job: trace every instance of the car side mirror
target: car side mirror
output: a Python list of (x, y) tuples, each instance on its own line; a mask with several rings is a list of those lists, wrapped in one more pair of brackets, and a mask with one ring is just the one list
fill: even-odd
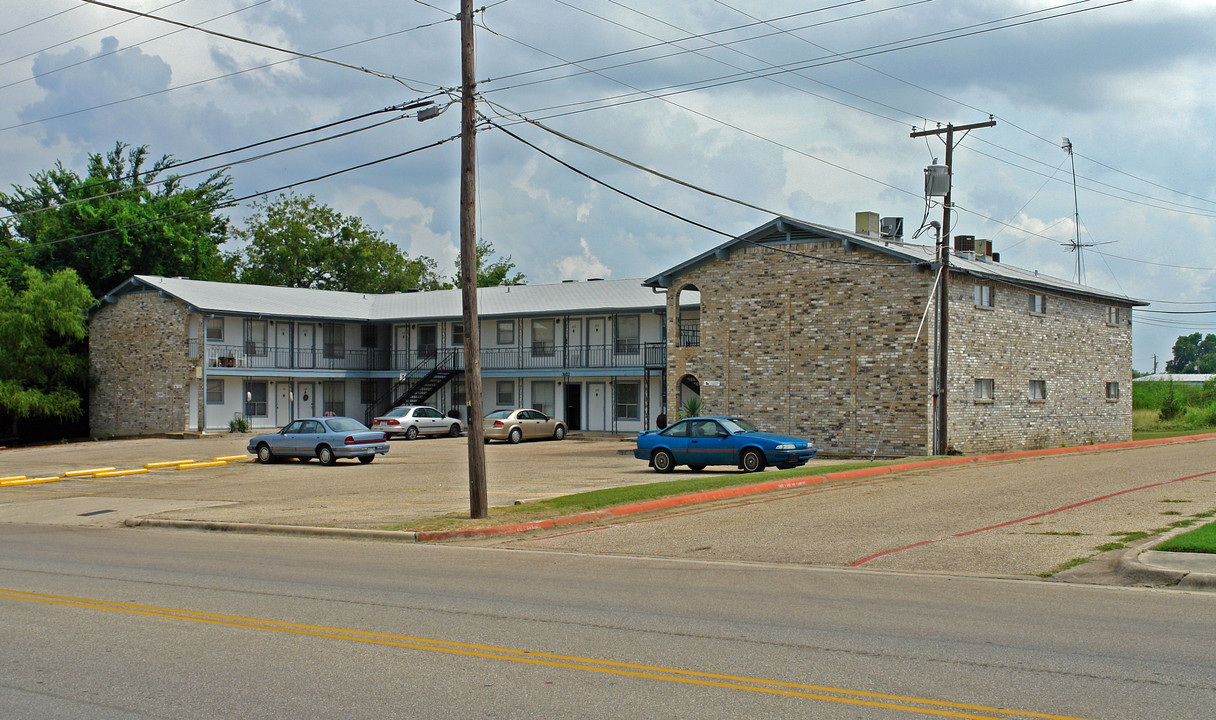
[(717, 433), (717, 437), (720, 438), (725, 438), (730, 437), (730, 433), (727, 432), (723, 430), (719, 430)]

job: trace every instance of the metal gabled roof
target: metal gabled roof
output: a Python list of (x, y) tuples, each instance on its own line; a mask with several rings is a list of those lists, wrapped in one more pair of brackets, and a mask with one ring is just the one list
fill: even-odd
[[(782, 216), (643, 281), (648, 287), (669, 288), (677, 277), (716, 259), (726, 260), (737, 246), (755, 244), (775, 246), (786, 243), (832, 240), (865, 248), (917, 264), (930, 264), (937, 261), (934, 247), (880, 239), (848, 231), (806, 222)], [(1147, 302), (1006, 264), (971, 258), (964, 254), (951, 251), (950, 267), (952, 272), (999, 281), (1024, 287), (1069, 293), (1132, 306), (1145, 306)]]
[[(102, 298), (107, 302), (122, 294), (155, 291), (179, 300), (198, 312), (259, 317), (308, 318), (349, 321), (376, 322), (424, 319), (459, 319), (463, 313), (461, 291), (457, 289), (379, 295), (347, 292), (205, 281), (139, 275), (131, 278)], [(626, 279), (479, 288), (478, 308), (480, 317), (660, 311), (666, 309), (666, 294), (642, 285), (641, 279)], [(696, 298), (686, 298), (687, 304), (695, 304)]]

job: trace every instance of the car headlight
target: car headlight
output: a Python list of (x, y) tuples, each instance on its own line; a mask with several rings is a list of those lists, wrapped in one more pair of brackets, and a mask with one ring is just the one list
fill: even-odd
[(775, 447), (775, 450), (782, 451), (795, 450), (795, 444), (780, 444)]

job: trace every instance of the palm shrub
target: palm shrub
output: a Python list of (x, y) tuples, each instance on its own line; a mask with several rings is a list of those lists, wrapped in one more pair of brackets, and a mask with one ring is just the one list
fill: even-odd
[(679, 415), (681, 418), (701, 416), (702, 411), (702, 405), (701, 400), (697, 397), (690, 397), (679, 407)]

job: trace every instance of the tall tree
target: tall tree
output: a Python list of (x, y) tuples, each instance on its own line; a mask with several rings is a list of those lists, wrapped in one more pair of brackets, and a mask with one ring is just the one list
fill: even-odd
[(1173, 347), (1173, 358), (1166, 363), (1166, 372), (1183, 374), (1196, 373), (1216, 373), (1216, 335), (1208, 333), (1206, 336), (1197, 332), (1190, 335), (1178, 337)]
[(165, 174), (172, 162), (168, 155), (148, 165), (148, 146), (131, 147), (119, 141), (109, 153), (89, 155), (84, 177), (57, 161), (53, 168), (33, 174), (30, 187), (14, 185), (11, 193), (0, 193), (0, 206), (16, 216), (2, 239), (6, 248), (22, 249), (25, 262), (47, 272), (74, 268), (94, 295), (101, 296), (134, 274), (151, 274), (213, 280), (232, 280), (232, 271), (218, 247), (227, 239), (227, 218), (218, 213), (219, 206), (230, 198), (230, 179), (222, 171), (213, 173), (196, 186), (186, 186), (178, 175)]
[[(495, 250), (491, 242), (483, 238), (479, 240), (476, 247), (477, 279), (478, 287), (506, 286), (524, 283), (526, 279), (522, 272), (511, 273), (516, 266), (509, 255), (502, 259), (495, 255)], [(462, 287), (460, 262), (457, 258), (456, 265), (456, 273), (452, 278), (452, 287)]]
[(255, 212), (234, 235), (246, 245), (238, 252), (235, 265), (241, 282), (246, 283), (371, 293), (402, 292), (415, 289), (435, 289), (441, 286), (434, 259), (423, 256), (412, 259), (395, 244), (383, 239), (381, 232), (367, 227), (359, 216), (346, 216), (308, 196), (288, 194), (254, 203)]
[(0, 414), (10, 421), (12, 434), (18, 434), (20, 422), (37, 419), (70, 420), (79, 418), (83, 413), (83, 396), (87, 382), (87, 360), (81, 344), (87, 334), (85, 313), (95, 300), (74, 270), (68, 269), (49, 274), (27, 267), (18, 282), (0, 278)]

